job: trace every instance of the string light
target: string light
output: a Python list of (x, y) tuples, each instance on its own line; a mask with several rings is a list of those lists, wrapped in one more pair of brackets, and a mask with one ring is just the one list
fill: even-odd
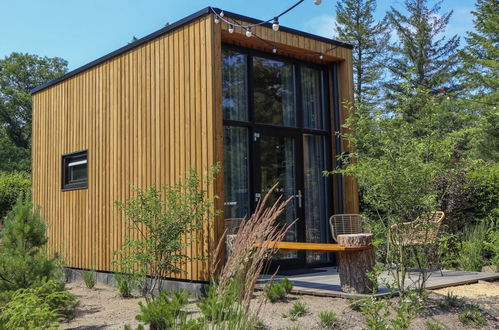
[(319, 55), (319, 59), (322, 60), (323, 60), (324, 57), (322, 53)]
[(224, 15), (223, 9), (220, 13), (220, 17), (222, 17), (223, 19)]
[(274, 54), (277, 53), (277, 48), (274, 46), (273, 45), (272, 51)]
[(272, 29), (277, 32), (278, 31), (280, 26), (279, 27), (279, 22), (277, 17), (275, 17), (272, 25)]
[(247, 37), (251, 37), (252, 35), (252, 31), (250, 27), (249, 26), (246, 30), (246, 35)]
[(215, 24), (219, 24), (220, 20), (218, 16), (216, 16), (214, 20)]
[(229, 23), (228, 32), (232, 34), (234, 31), (234, 25), (230, 24)]

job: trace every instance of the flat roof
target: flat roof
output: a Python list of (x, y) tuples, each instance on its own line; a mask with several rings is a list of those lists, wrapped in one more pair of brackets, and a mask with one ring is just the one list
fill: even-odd
[[(165, 27), (107, 54), (78, 68), (71, 71), (57, 78), (39, 86), (31, 90), (31, 95), (67, 79), (110, 59), (150, 41), (171, 31), (175, 30), (184, 25), (205, 15), (214, 13), (212, 11), (220, 12), (222, 9), (211, 7), (206, 7)], [(281, 25), (280, 30), (286, 32), (298, 35), (339, 46), (352, 49), (354, 47), (349, 44), (298, 30), (282, 26)], [(260, 20), (230, 12), (224, 11), (224, 15), (235, 20), (241, 20), (253, 24), (262, 22)], [(271, 27), (272, 23), (266, 23), (262, 26)]]

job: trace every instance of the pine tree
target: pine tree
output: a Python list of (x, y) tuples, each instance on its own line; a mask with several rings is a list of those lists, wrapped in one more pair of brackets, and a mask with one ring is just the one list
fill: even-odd
[(353, 54), (354, 88), (355, 100), (358, 103), (370, 104), (376, 101), (379, 97), (379, 89), (380, 81), (382, 77), (384, 61), (389, 38), (388, 25), (386, 19), (376, 22), (373, 16), (376, 8), (376, 0), (348, 0), (344, 1), (338, 1), (336, 7), (336, 21), (337, 39), (354, 45)]
[[(389, 99), (396, 103), (400, 100), (402, 95), (420, 100), (429, 99), (420, 97), (422, 92), (431, 95), (439, 95), (459, 90), (459, 85), (457, 77), (459, 60), (458, 51), (460, 40), (455, 34), (451, 39), (440, 35), (444, 32), (453, 11), (443, 14), (439, 14), (441, 1), (437, 2), (432, 8), (427, 6), (427, 0), (405, 0), (405, 9), (409, 14), (405, 15), (392, 7), (388, 14), (389, 21), (397, 33), (398, 41), (391, 48), (393, 55), (392, 62), (387, 66), (394, 80), (386, 84)], [(413, 106), (404, 107), (407, 119), (417, 115), (417, 110), (422, 105), (417, 103)], [(414, 95), (407, 95), (408, 91)]]
[(469, 92), (468, 98), (474, 100), (468, 106), (474, 108), (481, 116), (478, 124), (480, 128), (480, 138), (478, 144), (479, 154), (483, 157), (490, 159), (499, 160), (499, 113), (496, 108), (499, 101), (499, 0), (478, 0), (476, 4), (476, 10), (471, 13), (474, 15), (474, 32), (468, 32), (466, 39), (467, 45), (461, 54), (464, 64), (463, 70), (465, 77), (464, 81)]

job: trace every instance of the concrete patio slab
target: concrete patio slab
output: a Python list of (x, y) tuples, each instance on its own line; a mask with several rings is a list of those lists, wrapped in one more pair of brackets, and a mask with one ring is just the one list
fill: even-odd
[[(294, 282), (293, 293), (321, 296), (352, 298), (355, 297), (364, 297), (368, 295), (345, 293), (341, 291), (340, 280), (337, 267), (325, 267), (321, 268), (304, 269), (302, 274), (298, 270), (288, 271), (282, 271), (276, 277), (277, 280), (285, 277)], [(426, 289), (436, 289), (453, 286), (466, 284), (475, 283), (481, 280), (486, 281), (491, 281), (499, 279), (499, 273), (468, 272), (462, 271), (443, 270), (441, 274), (439, 270), (429, 272), (430, 277), (427, 279)], [(414, 287), (419, 278), (419, 272), (415, 271), (407, 274), (406, 279), (406, 288)], [(381, 283), (385, 282), (392, 283), (390, 274), (386, 271), (380, 275), (379, 282)], [(390, 294), (390, 290), (385, 286), (381, 284), (376, 296), (382, 296)], [(259, 283), (263, 284), (272, 277), (269, 275), (261, 275)]]

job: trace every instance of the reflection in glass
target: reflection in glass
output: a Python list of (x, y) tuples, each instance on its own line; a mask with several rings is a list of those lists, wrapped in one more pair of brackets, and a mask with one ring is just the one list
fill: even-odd
[(325, 115), (325, 107), (323, 93), (323, 72), (320, 70), (304, 66), (302, 66), (300, 70), (301, 74), (301, 89), (303, 109), (303, 124), (305, 128), (322, 129), (327, 129)]
[[(274, 184), (279, 183), (278, 187), (270, 197), (267, 206), (273, 205), (277, 198), (282, 195), (284, 200), (296, 194), (295, 191), (296, 180), (295, 175), (295, 141), (293, 138), (262, 135), (260, 138), (260, 148), (261, 188), (262, 198), (267, 193)], [(280, 217), (280, 222), (289, 224), (296, 219), (296, 208), (294, 198), (286, 207), (284, 212)], [(295, 224), (287, 233), (285, 237), (285, 241), (297, 241), (297, 229)], [(278, 258), (283, 259), (296, 258), (296, 252), (290, 253), (279, 253)]]
[(224, 49), (222, 55), (223, 65), (222, 69), (223, 81), (223, 86), (222, 93), (223, 97), (222, 101), (223, 111), (223, 118), (227, 120), (248, 121), (247, 98), (247, 56), (231, 50)]
[(254, 103), (255, 121), (261, 123), (288, 126), (296, 126), (296, 118), (295, 95), (293, 65), (289, 63), (258, 57), (253, 57), (254, 77)]
[[(328, 206), (328, 199), (327, 178), (322, 175), (323, 170), (327, 170), (327, 166), (325, 157), (326, 153), (326, 138), (323, 136), (305, 134), (303, 139), (304, 157), (305, 209), (306, 241), (316, 243), (324, 243), (328, 242), (327, 236)], [(318, 262), (327, 262), (327, 254), (319, 254), (307, 251), (307, 263)]]
[(225, 218), (242, 218), (249, 214), (249, 181), (248, 177), (249, 173), (248, 164), (248, 135), (247, 128), (230, 126), (224, 126), (224, 202)]

